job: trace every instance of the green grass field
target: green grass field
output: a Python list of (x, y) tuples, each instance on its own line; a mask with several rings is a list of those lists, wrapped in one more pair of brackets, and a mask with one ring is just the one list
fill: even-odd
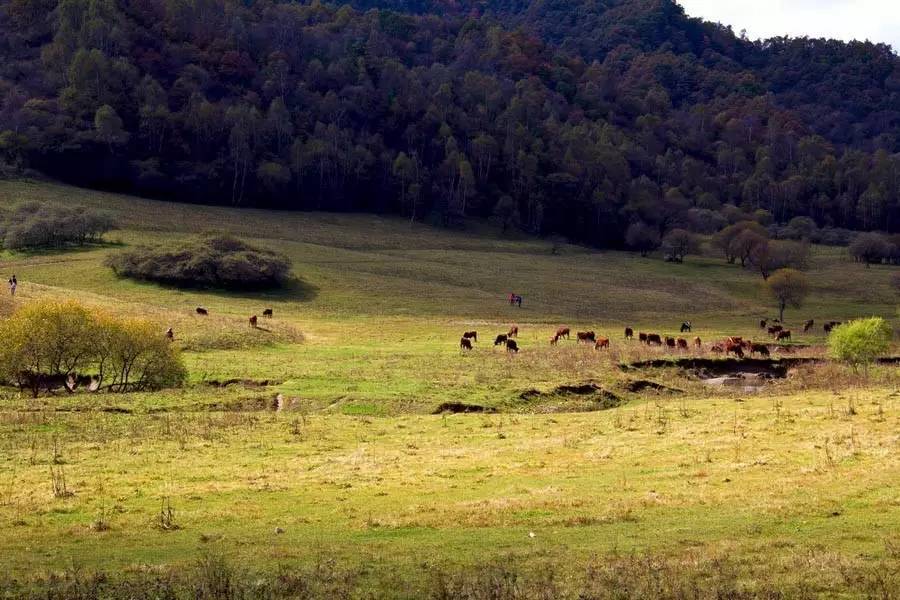
[[(615, 597), (589, 587), (604, 582), (630, 596), (693, 596), (678, 589), (754, 594), (892, 596), (900, 587), (900, 374), (895, 366), (878, 366), (866, 381), (838, 364), (806, 366), (757, 392), (708, 386), (680, 369), (622, 371), (619, 364), (667, 355), (621, 339), (624, 326), (673, 335), (684, 319), (707, 344), (730, 334), (759, 339), (758, 319), (775, 313), (758, 276), (708, 254), (682, 264), (567, 246), (555, 255), (549, 243), (529, 237), (502, 239), (480, 224), (456, 233), (377, 216), (281, 213), (161, 203), (43, 183), (0, 182), (0, 203), (34, 199), (103, 208), (114, 213), (120, 226), (101, 247), (46, 254), (0, 254), (0, 271), (21, 281), (15, 302), (3, 297), (0, 314), (44, 296), (73, 298), (118, 314), (143, 316), (174, 330), (191, 376), (185, 389), (143, 394), (61, 395), (33, 400), (13, 389), (0, 390), (0, 552), (8, 596), (72, 585), (61, 597), (77, 597), (86, 573), (107, 572), (111, 581), (167, 576), (208, 581), (226, 572), (242, 585), (277, 579), (282, 569), (304, 569), (315, 596), (436, 597), (510, 597)], [(255, 294), (188, 291), (117, 279), (102, 261), (125, 244), (158, 243), (209, 230), (225, 231), (290, 255), (298, 281), (285, 291)], [(787, 312), (788, 326), (878, 314), (900, 325), (888, 267), (865, 268), (849, 261), (842, 249), (815, 247), (809, 271), (813, 289), (805, 307)], [(548, 339), (560, 323), (611, 337), (611, 351), (597, 352), (570, 341), (551, 348)], [(616, 396), (619, 407), (606, 410), (593, 398), (552, 393), (559, 386), (591, 382)], [(519, 355), (493, 348), (491, 339), (514, 323), (521, 328)], [(519, 574), (519, 595), (489, 595), (504, 568)], [(823, 356), (820, 326), (798, 341), (797, 356)], [(482, 406), (496, 414), (430, 414), (447, 401)], [(684, 393), (630, 392), (629, 384), (646, 378)], [(481, 342), (467, 355), (457, 349), (460, 334), (477, 328)], [(251, 330), (246, 318), (272, 306), (276, 317)], [(175, 512), (169, 530), (159, 525), (164, 498)], [(54, 497), (51, 469), (66, 482), (68, 494)], [(521, 310), (505, 304), (510, 290), (526, 298)], [(210, 309), (209, 318), (193, 314), (197, 305)]]

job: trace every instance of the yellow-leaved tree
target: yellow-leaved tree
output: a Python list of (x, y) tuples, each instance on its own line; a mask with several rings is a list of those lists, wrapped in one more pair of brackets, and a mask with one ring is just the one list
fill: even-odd
[(182, 384), (186, 377), (186, 371), (178, 353), (168, 342), (160, 328), (147, 321), (136, 319), (122, 319), (89, 309), (74, 301), (42, 301), (25, 305), (0, 325), (0, 337), (4, 342), (0, 348), (0, 378), (28, 390), (37, 398), (42, 389), (69, 387), (80, 377), (92, 379), (91, 389), (119, 392), (149, 390)]

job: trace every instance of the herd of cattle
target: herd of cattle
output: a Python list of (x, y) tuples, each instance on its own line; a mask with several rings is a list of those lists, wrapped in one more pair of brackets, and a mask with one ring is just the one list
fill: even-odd
[[(251, 328), (258, 328), (258, 316), (254, 314), (250, 316), (248, 321)], [(196, 314), (200, 316), (209, 316), (209, 310), (203, 307), (197, 307), (195, 310)], [(170, 341), (174, 341), (175, 338), (174, 329), (170, 326), (165, 333), (166, 338)], [(264, 318), (273, 318), (274, 312), (272, 308), (267, 308), (263, 310), (262, 314)]]
[[(770, 357), (770, 344), (753, 342), (737, 336), (731, 336), (710, 346), (710, 352), (744, 358), (746, 354)], [(683, 337), (664, 336), (657, 333), (638, 332), (637, 337), (640, 343), (645, 344), (649, 347), (664, 347), (671, 350), (688, 351), (692, 346), (698, 350), (703, 350), (703, 343), (700, 337), (695, 337), (690, 341)], [(773, 337), (776, 343), (790, 341), (793, 333), (784, 327), (777, 319), (759, 321), (759, 327)], [(508, 331), (495, 337), (494, 346), (504, 345), (509, 353), (518, 353), (520, 348), (516, 339), (519, 333), (519, 326), (513, 325)], [(594, 331), (576, 332), (577, 343), (591, 344), (597, 350), (610, 349), (610, 338), (597, 336)], [(478, 331), (466, 331), (460, 340), (459, 346), (462, 351), (471, 351), (478, 340)], [(571, 329), (562, 325), (550, 339), (550, 345), (555, 347), (561, 339), (571, 340)], [(826, 334), (841, 323), (837, 321), (829, 321), (822, 326)], [(635, 338), (634, 328), (628, 327), (624, 331), (624, 338), (631, 341)], [(687, 321), (681, 324), (680, 333), (692, 332), (692, 323)], [(808, 333), (815, 325), (814, 319), (804, 322), (803, 332)], [(775, 350), (788, 353), (793, 352), (790, 347), (779, 344)]]

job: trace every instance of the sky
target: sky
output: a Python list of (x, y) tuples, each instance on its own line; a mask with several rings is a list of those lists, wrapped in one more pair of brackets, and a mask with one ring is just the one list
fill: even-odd
[(749, 39), (766, 38), (782, 35), (836, 38), (847, 41), (855, 39), (891, 44), (895, 52), (900, 52), (900, 0), (679, 0), (688, 15), (732, 26), (736, 35), (746, 28)]

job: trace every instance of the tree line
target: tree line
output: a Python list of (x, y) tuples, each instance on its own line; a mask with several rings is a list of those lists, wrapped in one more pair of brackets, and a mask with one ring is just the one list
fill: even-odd
[(671, 0), (607, 0), (603, 2), (424, 1), (354, 2), (354, 6), (268, 0), (12, 0), (0, 6), (0, 157), (6, 171), (34, 169), (79, 184), (185, 201), (282, 208), (399, 213), (413, 219), (454, 226), (468, 216), (493, 218), (499, 225), (600, 246), (624, 246), (630, 225), (639, 223), (663, 238), (674, 230), (713, 233), (732, 223), (731, 212), (764, 213), (776, 224), (807, 216), (820, 228), (900, 231), (900, 62), (887, 46), (803, 39), (750, 42), (722, 27), (690, 18)]

